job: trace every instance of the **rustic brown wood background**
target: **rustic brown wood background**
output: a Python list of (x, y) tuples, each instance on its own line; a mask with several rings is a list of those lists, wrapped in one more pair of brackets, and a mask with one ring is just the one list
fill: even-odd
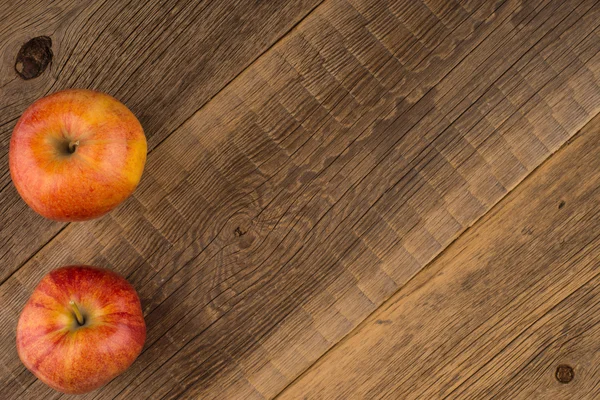
[[(0, 258), (0, 381), (2, 398), (67, 398), (37, 381), (19, 361), (14, 344), (16, 320), (31, 291), (47, 271), (65, 264), (82, 263), (110, 267), (127, 277), (140, 293), (149, 332), (145, 349), (132, 368), (105, 387), (80, 398), (94, 399), (189, 398), (218, 399), (483, 398), (600, 399), (599, 256), (600, 119), (593, 119), (600, 109), (600, 2), (584, 0), (461, 0), (113, 1), (22, 1), (0, 3)], [(102, 90), (122, 100), (140, 119), (149, 141), (148, 163), (140, 186), (132, 197), (108, 216), (86, 223), (61, 224), (42, 219), (25, 206), (10, 181), (6, 158), (11, 131), (23, 110), (37, 98), (69, 86)], [(40, 76), (26, 81), (15, 72), (15, 60), (22, 45), (37, 36), (51, 37), (53, 60)], [(567, 365), (575, 371), (573, 381), (561, 384), (554, 376), (558, 365)]]

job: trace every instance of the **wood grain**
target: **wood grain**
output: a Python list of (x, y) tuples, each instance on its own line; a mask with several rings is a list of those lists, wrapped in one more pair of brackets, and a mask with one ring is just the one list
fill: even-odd
[(132, 198), (108, 216), (89, 223), (69, 225), (0, 286), (0, 341), (2, 346), (0, 380), (7, 398), (59, 398), (23, 368), (12, 345), (16, 318), (33, 287), (48, 270), (67, 263), (89, 263), (109, 267), (125, 275), (140, 292), (148, 327), (148, 340), (144, 352), (130, 370), (87, 398), (272, 398), (371, 313), (595, 115), (600, 108), (598, 19), (600, 7), (595, 1), (445, 0), (409, 1), (327, 0), (151, 152), (142, 184)]
[[(326, 399), (368, 398), (417, 399), (597, 399), (600, 388), (600, 269), (598, 262), (600, 255), (600, 144), (600, 117), (595, 117), (574, 140), (530, 176), (469, 231), (464, 234), (425, 270), (365, 321), (349, 338), (338, 345), (279, 397), (283, 399), (315, 398)], [(571, 367), (575, 375), (568, 384), (557, 382), (556, 371), (561, 364)]]
[[(137, 115), (145, 130), (150, 151), (192, 115), (316, 6), (323, 0), (305, 0), (257, 2), (157, 0), (99, 1), (56, 0), (50, 7), (46, 2), (24, 0), (16, 2), (10, 1), (0, 3), (0, 151), (0, 241), (4, 244), (0, 250), (4, 268), (0, 271), (0, 282), (4, 280), (58, 233), (66, 225), (45, 220), (27, 208), (10, 182), (7, 151), (11, 132), (19, 116), (36, 99), (60, 89), (79, 87), (99, 90), (110, 94), (121, 100)], [(49, 67), (36, 79), (22, 81), (14, 70), (15, 60), (22, 45), (35, 36), (50, 36), (54, 56)]]

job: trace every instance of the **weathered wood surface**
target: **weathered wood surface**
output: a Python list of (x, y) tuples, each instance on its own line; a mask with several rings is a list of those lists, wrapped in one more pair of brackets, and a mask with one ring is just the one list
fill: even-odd
[[(598, 399), (600, 391), (600, 216), (600, 117), (595, 117), (569, 145), (562, 149), (504, 199), (470, 230), (463, 235), (438, 258), (370, 317), (348, 338), (331, 351), (283, 394), (280, 399), (317, 398), (327, 399), (368, 398), (414, 399)], [(560, 365), (571, 367), (574, 373), (571, 382), (560, 384), (555, 375)]]
[(131, 199), (110, 215), (93, 222), (69, 225), (0, 286), (0, 339), (2, 346), (0, 381), (8, 398), (61, 397), (33, 378), (20, 363), (13, 347), (15, 319), (33, 287), (48, 270), (67, 263), (89, 263), (110, 267), (126, 276), (140, 292), (149, 330), (145, 350), (133, 367), (106, 387), (83, 398), (270, 398), (276, 395), (378, 307), (594, 116), (599, 108), (600, 39), (596, 33), (600, 7), (594, 1), (446, 0), (409, 1), (327, 0), (151, 152), (141, 186)]
[[(66, 225), (41, 219), (25, 206), (10, 182), (7, 151), (11, 132), (20, 114), (35, 100), (47, 94), (64, 88), (81, 87), (104, 91), (123, 101), (139, 118), (145, 130), (150, 151), (192, 115), (316, 6), (323, 0), (268, 1), (260, 2), (188, 1), (181, 0), (87, 1), (64, 0), (55, 2), (23, 0), (0, 2), (0, 147), (0, 241), (4, 244), (0, 249), (3, 267), (0, 271), (0, 282), (4, 280), (61, 230)], [(15, 60), (23, 44), (38, 36), (50, 36), (53, 58), (45, 72), (35, 79), (23, 80), (15, 73)]]

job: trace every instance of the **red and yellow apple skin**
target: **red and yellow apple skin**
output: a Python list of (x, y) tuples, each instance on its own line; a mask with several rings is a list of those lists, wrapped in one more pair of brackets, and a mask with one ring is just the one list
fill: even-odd
[(54, 389), (64, 393), (79, 394), (91, 391), (107, 383), (128, 368), (140, 354), (146, 337), (146, 328), (138, 295), (132, 286), (122, 277), (108, 270), (89, 266), (68, 266), (51, 271), (41, 280), (23, 309), (17, 325), (17, 350), (22, 363), (39, 379)]
[(10, 142), (9, 161), (11, 176), (17, 190), (26, 203), (38, 213), (47, 218), (59, 221), (79, 221), (93, 219), (110, 211), (132, 194), (141, 178), (146, 159), (147, 145), (143, 129), (138, 120), (126, 106), (107, 94), (83, 89), (72, 89), (54, 93), (35, 102), (24, 112), (14, 128)]

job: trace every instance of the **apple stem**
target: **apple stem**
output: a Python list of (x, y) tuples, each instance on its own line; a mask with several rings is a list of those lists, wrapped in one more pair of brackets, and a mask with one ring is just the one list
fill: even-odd
[(79, 309), (76, 303), (72, 300), (69, 303), (72, 308), (78, 323), (81, 326), (83, 326), (85, 322), (84, 318)]
[(79, 145), (79, 140), (75, 141), (71, 141), (69, 144), (68, 148), (70, 153), (74, 153), (76, 149)]

